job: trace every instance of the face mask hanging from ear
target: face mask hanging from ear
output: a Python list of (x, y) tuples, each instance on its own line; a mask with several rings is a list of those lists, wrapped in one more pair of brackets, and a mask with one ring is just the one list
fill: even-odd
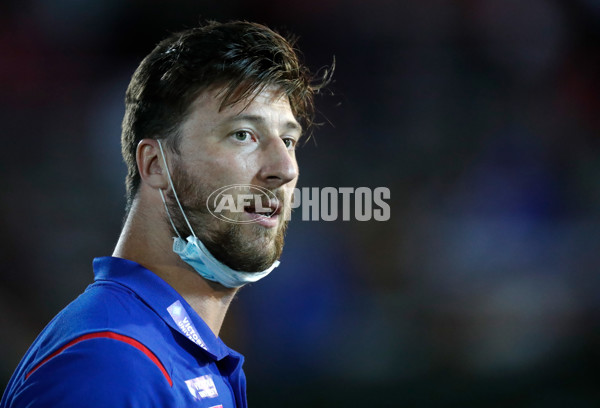
[(174, 237), (173, 250), (185, 262), (194, 268), (194, 270), (204, 278), (211, 281), (217, 282), (226, 287), (231, 288), (238, 288), (248, 283), (255, 282), (265, 277), (281, 263), (277, 260), (267, 269), (261, 272), (249, 272), (235, 271), (219, 261), (212, 255), (201, 241), (196, 235), (184, 211), (174, 187), (163, 149), (160, 138), (158, 144), (162, 157), (171, 189), (181, 212), (192, 235), (187, 237), (187, 242), (183, 240), (172, 219), (162, 189), (159, 189), (160, 194), (163, 202), (170, 222), (178, 237)]

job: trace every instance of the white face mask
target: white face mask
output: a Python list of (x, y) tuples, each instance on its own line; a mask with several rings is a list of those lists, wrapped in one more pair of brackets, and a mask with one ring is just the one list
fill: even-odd
[(183, 216), (192, 235), (187, 238), (187, 242), (183, 240), (172, 220), (162, 189), (158, 189), (166, 209), (167, 215), (172, 226), (177, 235), (174, 239), (173, 247), (173, 251), (179, 255), (182, 260), (194, 268), (194, 270), (204, 278), (211, 281), (217, 282), (226, 287), (231, 288), (238, 288), (248, 283), (255, 282), (265, 277), (281, 263), (277, 260), (267, 269), (261, 272), (251, 272), (235, 271), (219, 261), (212, 255), (196, 235), (187, 217), (179, 200), (173, 184), (160, 139), (157, 139), (167, 174), (168, 179), (176, 201)]

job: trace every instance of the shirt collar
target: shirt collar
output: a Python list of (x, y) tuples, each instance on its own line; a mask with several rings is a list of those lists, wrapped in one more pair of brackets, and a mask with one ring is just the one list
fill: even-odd
[(227, 356), (241, 357), (238, 353), (227, 347), (212, 331), (208, 326), (179, 293), (157, 275), (135, 262), (120, 258), (112, 257), (95, 258), (93, 264), (96, 282), (101, 281), (111, 281), (127, 287), (135, 293), (171, 327), (186, 337), (194, 343), (214, 360), (220, 360)]

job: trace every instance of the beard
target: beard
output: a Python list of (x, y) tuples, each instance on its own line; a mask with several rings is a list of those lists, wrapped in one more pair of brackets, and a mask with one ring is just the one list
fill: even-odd
[[(283, 249), (285, 233), (287, 229), (289, 206), (280, 194), (272, 193), (277, 196), (284, 207), (279, 216), (281, 221), (277, 227), (269, 229), (254, 223), (237, 223), (227, 222), (217, 218), (211, 214), (207, 207), (207, 201), (211, 193), (221, 186), (211, 186), (198, 182), (181, 167), (179, 163), (175, 162), (172, 169), (173, 180), (180, 202), (193, 230), (213, 256), (222, 263), (236, 271), (259, 272), (268, 269), (281, 255)], [(193, 235), (178, 205), (172, 190), (166, 193), (168, 208), (175, 227), (182, 237)], [(229, 217), (235, 219), (236, 213)]]

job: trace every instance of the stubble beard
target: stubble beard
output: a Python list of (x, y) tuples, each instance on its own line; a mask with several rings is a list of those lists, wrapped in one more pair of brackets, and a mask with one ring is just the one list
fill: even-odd
[[(269, 229), (255, 223), (243, 224), (227, 222), (213, 216), (208, 210), (206, 205), (209, 195), (218, 188), (223, 186), (210, 187), (195, 181), (178, 163), (174, 163), (172, 171), (173, 182), (183, 209), (195, 233), (215, 258), (224, 264), (237, 271), (258, 272), (269, 268), (281, 255), (288, 223), (287, 210), (282, 211), (279, 216), (284, 220), (274, 229)], [(167, 194), (167, 204), (175, 226), (183, 238), (193, 235), (188, 226), (175, 199), (173, 192), (169, 190)], [(280, 203), (286, 202), (281, 198)]]

